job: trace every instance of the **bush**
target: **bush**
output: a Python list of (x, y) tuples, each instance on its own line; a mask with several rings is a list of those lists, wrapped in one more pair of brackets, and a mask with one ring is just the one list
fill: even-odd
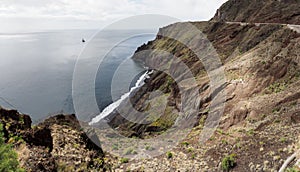
[(229, 155), (225, 157), (222, 159), (222, 163), (221, 163), (223, 171), (229, 172), (228, 171), (233, 168), (234, 168), (236, 164), (235, 159), (236, 155), (234, 154), (230, 154), (232, 155)]
[(172, 152), (167, 152), (166, 155), (168, 159), (172, 158), (173, 156)]
[(289, 168), (285, 171), (288, 172), (299, 172), (299, 170), (293, 167), (294, 168)]
[(129, 161), (129, 159), (127, 158), (121, 158), (120, 162), (123, 163), (128, 163)]
[(137, 151), (134, 150), (134, 148), (129, 148), (125, 150), (124, 153), (126, 155), (133, 155), (138, 154)]
[(148, 145), (144, 148), (148, 151), (152, 151), (156, 149)]
[(185, 141), (186, 142), (182, 142), (182, 145), (187, 146), (189, 146), (189, 143)]
[(19, 167), (19, 163), (17, 159), (17, 155), (15, 151), (13, 150), (11, 145), (10, 144), (6, 144), (4, 138), (3, 130), (3, 126), (0, 122), (0, 171), (3, 172), (21, 172), (26, 171), (20, 168)]

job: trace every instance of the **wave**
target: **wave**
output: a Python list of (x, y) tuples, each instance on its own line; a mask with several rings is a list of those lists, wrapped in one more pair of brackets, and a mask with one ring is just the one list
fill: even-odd
[(133, 91), (145, 84), (144, 80), (150, 77), (148, 76), (154, 72), (151, 70), (146, 72), (139, 78), (135, 84), (135, 86), (130, 89), (130, 91), (121, 96), (122, 97), (108, 106), (97, 116), (92, 119), (89, 123), (89, 125), (92, 125), (98, 122), (102, 119), (106, 117), (111, 113), (127, 98), (128, 98)]

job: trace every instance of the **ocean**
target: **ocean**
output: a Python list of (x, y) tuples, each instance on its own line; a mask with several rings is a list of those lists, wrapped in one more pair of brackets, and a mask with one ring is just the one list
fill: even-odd
[[(80, 54), (87, 46), (94, 47), (100, 51), (110, 45), (109, 40), (116, 40), (120, 37), (124, 37), (124, 34), (131, 35), (135, 35), (136, 30), (101, 32), (101, 39), (93, 35), (98, 32), (95, 30), (67, 30), (63, 31), (59, 31), (28, 33), (4, 34), (0, 34), (0, 106), (10, 109), (17, 109), (19, 112), (30, 115), (35, 123), (40, 121), (51, 115), (59, 113), (75, 113), (73, 104), (72, 93), (72, 85), (73, 73), (77, 58)], [(101, 64), (96, 76), (95, 83), (95, 90), (91, 90), (95, 95), (100, 114), (107, 106), (113, 103), (113, 97), (121, 98), (124, 95), (133, 87), (139, 78), (145, 71), (144, 67), (130, 59), (136, 49), (144, 43), (155, 38), (155, 34), (146, 34), (144, 35), (134, 36), (120, 43), (109, 52)], [(119, 87), (111, 93), (111, 84), (114, 73), (121, 64), (125, 72), (118, 80)], [(90, 52), (93, 58), (89, 59), (89, 63), (95, 63), (92, 65), (98, 65), (98, 61), (93, 59), (104, 54), (97, 52)], [(88, 121), (95, 117), (95, 113), (89, 116), (85, 116), (83, 120)], [(89, 101), (85, 101), (83, 107), (85, 107), (84, 111), (89, 111)], [(130, 78), (130, 87), (122, 87), (123, 83), (127, 83)], [(83, 91), (80, 96), (88, 95), (89, 91)], [(90, 77), (81, 72), (82, 77)], [(145, 33), (156, 33), (152, 31), (145, 31)], [(83, 37), (87, 42), (81, 42)], [(122, 63), (127, 58), (126, 65)], [(132, 80), (131, 76), (133, 75), (137, 76)], [(103, 37), (109, 38), (103, 41)]]

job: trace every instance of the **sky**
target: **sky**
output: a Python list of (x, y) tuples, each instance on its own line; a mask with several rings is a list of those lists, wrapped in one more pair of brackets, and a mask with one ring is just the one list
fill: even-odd
[(214, 16), (215, 11), (227, 0), (214, 0), (210, 1), (204, 0), (135, 0), (0, 0), (0, 21), (1, 25), (0, 29), (0, 33), (15, 32), (30, 32), (50, 30), (71, 29), (100, 29), (114, 22), (127, 17), (146, 14), (157, 14), (170, 16), (185, 21), (192, 21), (207, 20)]

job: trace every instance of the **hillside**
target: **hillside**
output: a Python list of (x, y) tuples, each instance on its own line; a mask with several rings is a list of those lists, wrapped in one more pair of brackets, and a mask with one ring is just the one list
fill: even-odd
[[(173, 155), (170, 159), (164, 154), (158, 157), (142, 161), (134, 160), (126, 165), (116, 165), (116, 168), (124, 169), (153, 171), (222, 171), (222, 161), (226, 156), (234, 155), (235, 163), (233, 171), (277, 171), (286, 159), (298, 149), (300, 127), (299, 122), (299, 101), (300, 95), (299, 78), (300, 74), (299, 63), (300, 34), (291, 27), (284, 24), (299, 24), (299, 1), (240, 1), (230, 0), (222, 6), (213, 19), (207, 22), (189, 22), (177, 23), (160, 29), (156, 39), (138, 48), (133, 58), (147, 66), (164, 66), (171, 65), (171, 73), (181, 72), (177, 61), (153, 52), (147, 52), (147, 50), (163, 51), (174, 55), (187, 65), (196, 79), (197, 85), (192, 84), (186, 79), (186, 90), (199, 89), (199, 94), (192, 91), (185, 96), (198, 98), (200, 103), (197, 115), (192, 123), (193, 129), (189, 136), (172, 150)], [(139, 112), (147, 112), (146, 120), (149, 123), (143, 123), (144, 118), (136, 118), (139, 124), (128, 121), (116, 112), (109, 117), (111, 126), (115, 127), (122, 134), (129, 137), (139, 137), (145, 139), (157, 136), (171, 128), (176, 123), (176, 119), (180, 116), (180, 110), (182, 106), (180, 90), (177, 82), (165, 72), (154, 71), (146, 81), (145, 85), (131, 97), (130, 101)], [(189, 39), (192, 44), (200, 53), (206, 45), (191, 32), (185, 31), (192, 25), (205, 34), (216, 50), (223, 65), (226, 81), (218, 90), (212, 87), (204, 64), (193, 51), (179, 40)], [(209, 115), (212, 99), (223, 91), (226, 92), (225, 108), (220, 119), (218, 127), (212, 136), (204, 143), (199, 144), (199, 138), (204, 126), (204, 121)], [(159, 118), (150, 122), (154, 115), (160, 112), (155, 108), (148, 108), (148, 106), (155, 107), (162, 96), (151, 96), (151, 92), (158, 90), (163, 92), (167, 101), (165, 110)], [(127, 109), (128, 104), (124, 103), (123, 110), (130, 115), (138, 114), (135, 110)], [(202, 60), (211, 58), (211, 54), (203, 54)], [(184, 77), (185, 73), (176, 75), (178, 78)], [(218, 19), (219, 14), (224, 14), (224, 18)], [(214, 69), (221, 67), (215, 65)]]
[(258, 0), (230, 0), (221, 6), (212, 20), (219, 21), (240, 22), (263, 23), (274, 23), (295, 24), (300, 24), (300, 0), (266, 0), (262, 1)]

